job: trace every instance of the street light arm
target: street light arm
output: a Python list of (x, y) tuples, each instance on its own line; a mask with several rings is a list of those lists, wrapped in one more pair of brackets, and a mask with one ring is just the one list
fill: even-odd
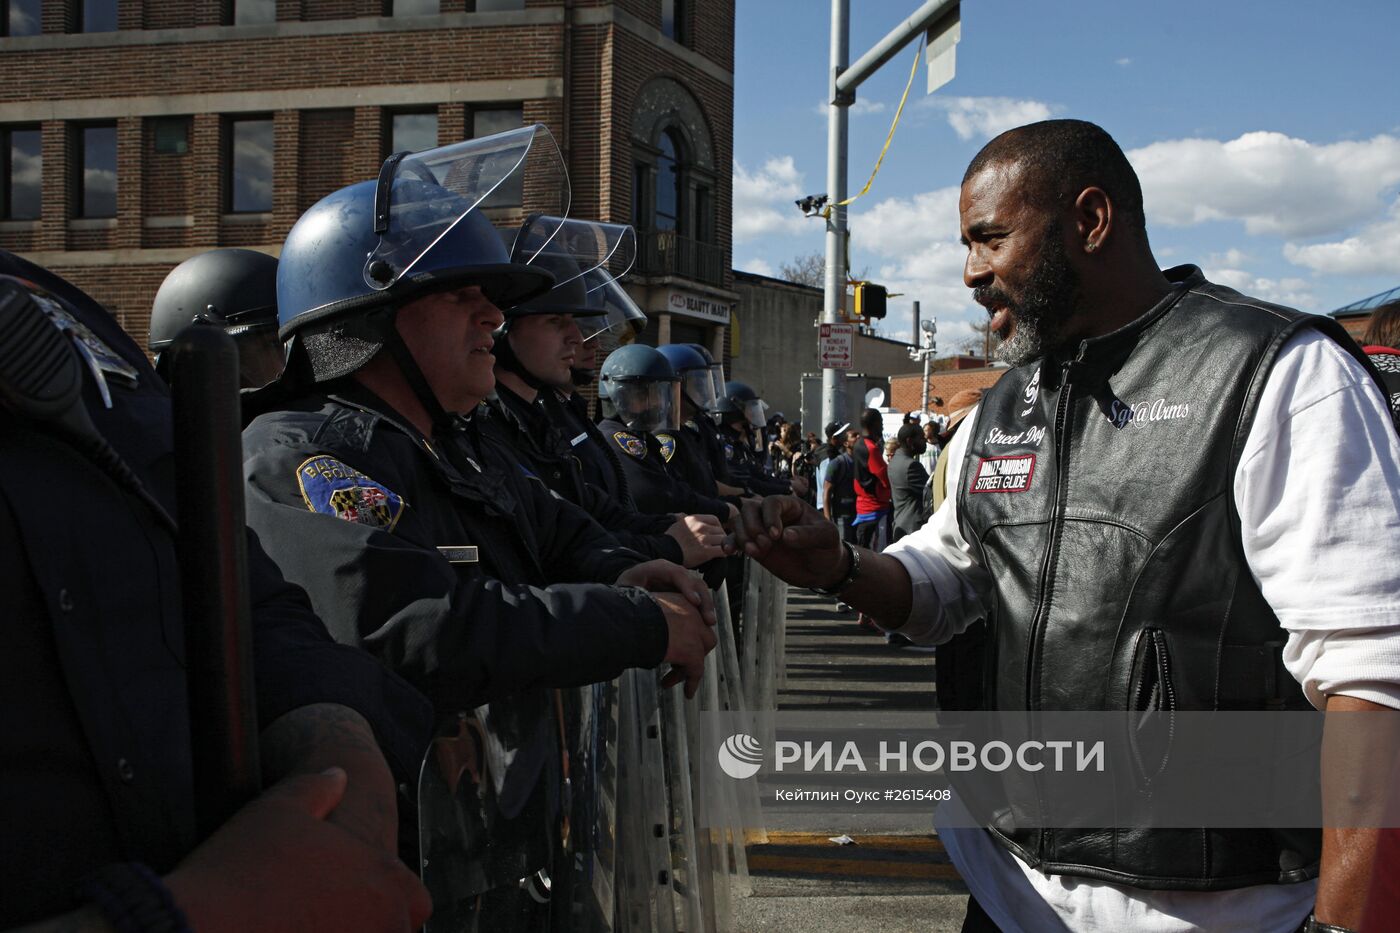
[(928, 0), (855, 62), (838, 74), (835, 81), (836, 99), (847, 98), (853, 103), (855, 89), (913, 40), (919, 37), (944, 15), (959, 5), (960, 0)]

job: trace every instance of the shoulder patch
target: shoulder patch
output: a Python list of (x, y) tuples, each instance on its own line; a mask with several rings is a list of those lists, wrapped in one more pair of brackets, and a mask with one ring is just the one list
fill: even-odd
[(644, 459), (647, 451), (645, 442), (635, 434), (623, 431), (613, 433), (613, 439), (624, 452), (637, 459)]
[(724, 443), (724, 454), (726, 462), (733, 462), (735, 455), (735, 449), (733, 444), (726, 440)]
[(309, 510), (344, 520), (391, 531), (401, 516), (406, 504), (400, 496), (361, 472), (327, 455), (306, 459), (297, 469), (297, 480), (303, 499)]
[(656, 437), (660, 445), (661, 453), (665, 462), (669, 463), (674, 455), (676, 445), (676, 441), (675, 437), (669, 434), (657, 434)]

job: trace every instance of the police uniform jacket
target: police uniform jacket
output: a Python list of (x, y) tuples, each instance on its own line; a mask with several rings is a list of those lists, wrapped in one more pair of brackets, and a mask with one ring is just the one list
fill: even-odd
[(564, 436), (566, 428), (554, 422), (544, 404), (549, 390), (542, 391), (532, 404), (507, 388), (498, 384), (496, 394), (473, 416), (482, 422), (482, 427), (514, 451), (524, 464), (553, 491), (581, 508), (611, 533), (620, 543), (650, 559), (665, 559), (680, 564), (684, 558), (679, 543), (664, 532), (676, 521), (671, 514), (646, 514), (627, 507), (584, 478), (581, 459), (573, 449), (587, 442), (585, 437), (575, 446)]
[(728, 521), (729, 504), (710, 496), (703, 495), (675, 476), (667, 466), (667, 451), (655, 435), (634, 432), (618, 420), (601, 420), (598, 426), (603, 435), (616, 447), (630, 488), (640, 507), (650, 511), (680, 512), (689, 515), (707, 514), (715, 516), (720, 522)]
[(727, 425), (719, 426), (719, 437), (729, 472), (735, 478), (735, 484), (761, 496), (787, 494), (791, 492), (791, 485), (789, 481), (774, 478), (765, 474), (759, 455), (739, 431)]
[(627, 508), (637, 510), (637, 505), (631, 494), (620, 457), (614, 444), (607, 440), (589, 416), (587, 401), (577, 394), (565, 398), (554, 392), (543, 392), (540, 400), (553, 421), (563, 427), (572, 450), (577, 457), (585, 480), (601, 489)]
[[(189, 721), (176, 541), (150, 508), (69, 442), (41, 424), (26, 424), (0, 409), (0, 582), (6, 594), (6, 650), (0, 664), (0, 821), (6, 841), (0, 849), (0, 928), (72, 909), (68, 899), (77, 878), (111, 861), (142, 861), (159, 873), (168, 870), (196, 843), (189, 734), (205, 725)], [(333, 643), (299, 590), (286, 583), (250, 534), (248, 552), (257, 709), (261, 726), (301, 706), (327, 701), (353, 708), (369, 721), (399, 781), (412, 779), (429, 737), (432, 713), (423, 697), (364, 653)], [(108, 314), (81, 292), (45, 271), (0, 251), (0, 274), (32, 283), (62, 306), (99, 362), (113, 402), (108, 410), (87, 373), (83, 401), (96, 427), (166, 511), (176, 515), (170, 395), (138, 349)]]
[(644, 590), (604, 585), (641, 560), (575, 506), (551, 494), (540, 480), (526, 475), (507, 448), (481, 436), (476, 425), (464, 419), (448, 438), (426, 439), (380, 399), (349, 379), (308, 394), (286, 410), (259, 415), (244, 432), (245, 468), (249, 521), (288, 578), (304, 588), (336, 640), (365, 646), (422, 689), (444, 710), (467, 709), (528, 687), (581, 685), (613, 679), (626, 668), (656, 666), (664, 655), (668, 633), (662, 613)]

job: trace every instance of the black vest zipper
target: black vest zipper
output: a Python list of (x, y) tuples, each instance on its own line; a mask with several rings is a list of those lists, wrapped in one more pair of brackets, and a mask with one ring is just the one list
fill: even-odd
[(1056, 553), (1063, 524), (1065, 489), (1064, 477), (1067, 454), (1067, 447), (1064, 442), (1068, 432), (1069, 411), (1073, 387), (1071, 378), (1074, 366), (1082, 361), (1087, 345), (1082, 342), (1076, 360), (1065, 362), (1061, 368), (1060, 396), (1057, 402), (1054, 432), (1052, 440), (1056, 462), (1055, 479), (1055, 495), (1046, 550), (1043, 555), (1037, 604), (1028, 638), (1025, 675), (1026, 709), (1039, 709), (1039, 680), (1035, 673), (1043, 627), (1049, 615), (1049, 595)]

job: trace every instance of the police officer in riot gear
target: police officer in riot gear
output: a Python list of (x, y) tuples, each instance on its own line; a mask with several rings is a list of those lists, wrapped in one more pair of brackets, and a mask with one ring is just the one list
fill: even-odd
[[(465, 418), (494, 388), (492, 334), (504, 321), (499, 309), (549, 290), (553, 276), (511, 256), (479, 206), (524, 165), (562, 164), (546, 130), (539, 126), (387, 160), (377, 181), (348, 186), (319, 201), (294, 225), (282, 249), (278, 280), (280, 335), (289, 342), (288, 366), (276, 387), (279, 407), (254, 419), (244, 434), (249, 521), (289, 579), (303, 587), (337, 639), (367, 648), (426, 692), (449, 728), (431, 752), (421, 789), (425, 877), (435, 897), (436, 921), (446, 927), (527, 928), (547, 922), (548, 876), (559, 841), (564, 751), (551, 693), (542, 689), (610, 680), (626, 668), (673, 663), (667, 684), (684, 679), (693, 693), (713, 639), (708, 596), (679, 568), (664, 562), (642, 563), (583, 513), (522, 471), (511, 453)], [(537, 198), (550, 182), (534, 174), (524, 188)], [(433, 820), (443, 802), (456, 808)]]
[(493, 350), (496, 360), (497, 390), (481, 415), (553, 491), (581, 507), (623, 543), (646, 556), (660, 557), (691, 568), (722, 555), (723, 528), (710, 516), (689, 516), (679, 520), (669, 513), (646, 514), (633, 510), (586, 480), (576, 449), (589, 439), (578, 434), (566, 436), (569, 426), (558, 391), (571, 387), (571, 369), (584, 342), (609, 326), (607, 311), (596, 297), (607, 270), (601, 267), (615, 241), (632, 239), (631, 228), (580, 220), (540, 217), (528, 220), (519, 237), (527, 246), (537, 238), (548, 239), (533, 264), (556, 275), (552, 291), (507, 310)]
[[(221, 248), (199, 254), (177, 265), (162, 282), (152, 306), (148, 347), (159, 354), (183, 328), (198, 322), (222, 327), (237, 343), (242, 388), (258, 388), (275, 380), (284, 366), (284, 352), (277, 333), (276, 281), (278, 261), (273, 257), (247, 248)], [(166, 377), (162, 354), (157, 356), (157, 372)]]
[(170, 396), (139, 348), (96, 301), (53, 274), (0, 249), (0, 507), (0, 586), (4, 587), (6, 648), (0, 660), (0, 878), (0, 928), (141, 930), (404, 930), (423, 922), (429, 897), (395, 855), (395, 785), (415, 778), (432, 710), (419, 694), (363, 653), (332, 642), (300, 591), (282, 580), (251, 534), (247, 540), (249, 602), (260, 752), (264, 775), (279, 782), (233, 815), (208, 840), (199, 837), (191, 735), (220, 725), (192, 719), (183, 636), (180, 561), (169, 513), (176, 510)]
[[(794, 492), (794, 482), (769, 476), (764, 472), (762, 456), (754, 442), (766, 425), (766, 406), (750, 386), (743, 382), (731, 381), (725, 384), (724, 393), (717, 401), (714, 409), (730, 473), (746, 490), (759, 495), (770, 495)], [(805, 480), (798, 478), (795, 482), (801, 489), (800, 495), (805, 495)]]
[(680, 404), (680, 380), (664, 355), (654, 348), (635, 344), (616, 349), (604, 362), (599, 376), (599, 399), (603, 417), (598, 426), (606, 439), (610, 440), (618, 450), (633, 495), (642, 508), (712, 515), (725, 522), (736, 508), (721, 500), (698, 492), (676, 476), (667, 465), (674, 454), (675, 438), (668, 434), (668, 442), (663, 443), (656, 433), (675, 430)]
[(723, 448), (709, 413), (716, 401), (711, 357), (697, 344), (675, 344), (658, 347), (658, 351), (666, 358), (680, 378), (681, 428), (674, 433), (668, 432), (658, 435), (664, 450), (669, 446), (674, 450), (668, 463), (681, 479), (702, 493), (731, 500), (743, 495), (743, 489), (732, 483), (723, 454)]

